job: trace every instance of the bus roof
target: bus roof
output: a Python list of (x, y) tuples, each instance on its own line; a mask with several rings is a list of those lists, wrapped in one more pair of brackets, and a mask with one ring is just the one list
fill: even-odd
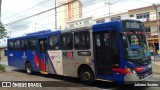
[(84, 27), (80, 27), (76, 28), (68, 29), (61, 31), (61, 33), (73, 32), (86, 30), (89, 30), (93, 27), (91, 26), (86, 26)]
[(108, 30), (117, 30), (122, 31), (121, 25), (121, 21), (113, 21), (111, 22), (107, 22), (99, 24), (96, 24), (92, 26), (93, 30), (93, 32), (101, 31)]
[(54, 31), (48, 31), (44, 30), (46, 31), (38, 31), (40, 32), (26, 34), (26, 36), (24, 36), (13, 38), (7, 39), (10, 40), (19, 39), (28, 38), (35, 37), (39, 37), (50, 34), (60, 34), (62, 32), (60, 30)]

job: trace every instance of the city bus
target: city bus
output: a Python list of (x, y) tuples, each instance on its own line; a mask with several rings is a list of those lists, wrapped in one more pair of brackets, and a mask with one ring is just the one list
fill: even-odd
[(26, 34), (26, 35), (21, 37), (13, 38), (8, 39), (8, 64), (11, 66), (26, 70), (26, 73), (31, 74), (34, 72), (39, 72), (42, 74), (54, 74), (64, 76), (75, 77), (80, 78), (81, 81), (86, 84), (92, 83), (96, 80), (108, 81), (116, 83), (125, 83), (129, 81), (142, 81), (146, 80), (152, 76), (152, 69), (150, 52), (149, 51), (145, 32), (145, 28), (143, 22), (136, 20), (121, 20), (119, 21), (115, 21), (92, 25), (92, 26), (81, 27), (72, 29), (52, 31), (50, 30), (46, 30), (38, 32)]

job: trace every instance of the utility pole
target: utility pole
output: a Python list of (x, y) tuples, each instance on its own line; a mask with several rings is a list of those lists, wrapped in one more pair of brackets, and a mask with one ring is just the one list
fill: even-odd
[(37, 23), (35, 21), (35, 33), (36, 31), (36, 27)]
[(1, 21), (1, 10), (2, 0), (0, 0), (0, 23)]
[(158, 40), (159, 48), (160, 51), (160, 32), (159, 27), (160, 29), (160, 22), (159, 24), (160, 19), (159, 21), (158, 9), (157, 11), (158, 8), (157, 5), (153, 4), (154, 7), (156, 12), (156, 16), (157, 26)]
[(55, 29), (57, 29), (57, 12), (56, 7), (57, 9), (56, 4), (56, 0), (55, 1)]
[(113, 5), (110, 1), (110, 0), (107, 2), (104, 3), (107, 4), (109, 7), (109, 14), (108, 14), (110, 17), (110, 6)]
[(11, 38), (11, 31), (9, 31), (10, 35), (9, 34), (9, 38)]

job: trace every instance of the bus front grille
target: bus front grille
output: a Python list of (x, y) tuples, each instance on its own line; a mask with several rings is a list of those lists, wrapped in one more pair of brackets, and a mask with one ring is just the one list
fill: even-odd
[(142, 73), (137, 73), (140, 79), (142, 79), (152, 74), (152, 69), (150, 69)]

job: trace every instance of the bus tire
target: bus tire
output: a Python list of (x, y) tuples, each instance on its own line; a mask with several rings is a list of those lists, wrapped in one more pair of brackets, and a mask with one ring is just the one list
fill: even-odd
[(30, 75), (33, 73), (32, 68), (32, 66), (30, 62), (27, 62), (25, 66), (26, 73)]
[(80, 74), (79, 77), (82, 82), (87, 85), (92, 85), (95, 80), (94, 75), (91, 69), (89, 68), (83, 68), (80, 70)]

